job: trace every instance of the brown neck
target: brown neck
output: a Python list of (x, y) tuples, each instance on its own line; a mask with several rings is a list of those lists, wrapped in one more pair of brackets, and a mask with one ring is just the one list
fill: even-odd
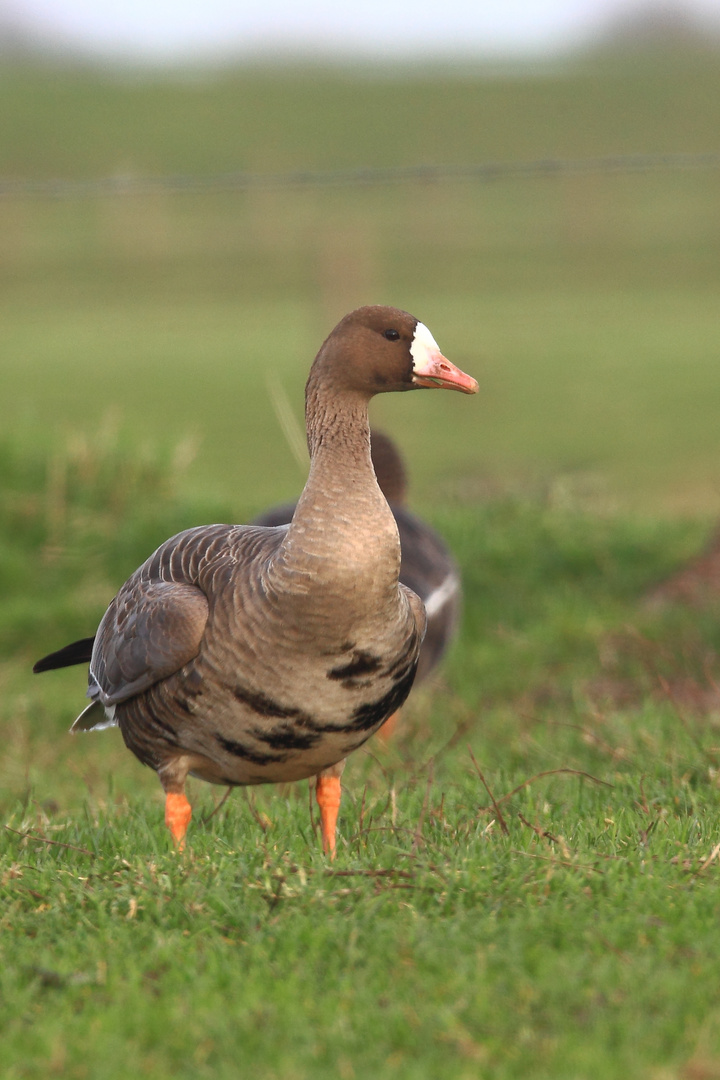
[(327, 520), (336, 536), (352, 532), (355, 543), (361, 535), (370, 532), (388, 512), (386, 502), (378, 487), (370, 455), (370, 432), (368, 416), (369, 397), (361, 392), (350, 390), (323, 394), (323, 387), (310, 379), (306, 394), (306, 423), (311, 462), (309, 478), (298, 507), (301, 517), (307, 512)]
[(330, 389), (311, 375), (306, 392), (306, 422), (311, 461), (310, 473), (282, 549), (281, 561), (285, 570), (292, 573), (313, 574), (331, 592), (346, 593), (366, 582), (368, 592), (380, 591), (387, 594), (396, 592), (400, 557), (399, 541), (393, 516), (376, 480), (370, 454), (370, 434), (368, 416), (369, 395), (353, 390)]
[(336, 391), (330, 392), (319, 379), (313, 378), (314, 370), (306, 386), (306, 405), (305, 409), (307, 438), (311, 461), (311, 478), (314, 471), (330, 470), (337, 481), (349, 473), (350, 478), (367, 480), (370, 475), (374, 481), (374, 474), (370, 454), (370, 432), (368, 414), (369, 396), (354, 390)]

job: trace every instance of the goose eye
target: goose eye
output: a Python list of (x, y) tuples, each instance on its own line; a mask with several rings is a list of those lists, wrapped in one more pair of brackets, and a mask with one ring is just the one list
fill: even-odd
[(384, 337), (391, 341), (395, 341), (399, 340), (400, 336), (399, 332), (394, 329), (388, 329), (384, 331)]

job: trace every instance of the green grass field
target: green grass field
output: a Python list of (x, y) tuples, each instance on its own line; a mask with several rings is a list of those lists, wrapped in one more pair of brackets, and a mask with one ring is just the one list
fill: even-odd
[[(720, 508), (716, 413), (720, 397), (720, 217), (716, 173), (690, 172), (346, 189), (0, 201), (0, 425), (0, 809), (0, 1074), (5, 1078), (256, 1077), (260, 1080), (431, 1078), (507, 1080), (713, 1080), (720, 1075), (720, 787), (718, 607), (649, 609), (646, 592), (701, 548)], [(239, 520), (299, 490), (304, 478), (274, 411), (280, 396), (301, 423), (303, 380), (318, 344), (343, 312), (366, 301), (398, 303), (426, 321), (449, 357), (481, 380), (481, 396), (404, 394), (376, 402), (373, 420), (395, 434), (409, 461), (413, 502), (449, 540), (461, 566), (466, 591), (462, 633), (441, 671), (411, 696), (396, 743), (359, 752), (346, 769), (338, 857), (331, 866), (322, 855), (305, 784), (231, 794), (195, 782), (189, 851), (171, 852), (157, 779), (125, 750), (116, 731), (71, 738), (66, 731), (85, 701), (82, 669), (31, 676), (33, 659), (92, 630), (118, 585), (157, 544), (179, 528), (209, 520)], [(58, 68), (0, 70), (1, 175), (27, 179), (283, 170), (715, 150), (720, 114), (720, 67), (712, 54), (595, 60), (528, 74), (265, 71), (141, 79)]]
[[(263, 478), (257, 482), (258, 436), (277, 429), (267, 383), (281, 384), (299, 418), (307, 365), (327, 332), (346, 311), (365, 302), (391, 302), (423, 318), (451, 359), (473, 370), (481, 382), (481, 401), (470, 410), (455, 401), (379, 401), (376, 418), (395, 430), (413, 461), (416, 498), (423, 504), (467, 496), (468, 490), (548, 485), (560, 476), (599, 504), (694, 514), (720, 510), (715, 420), (720, 394), (718, 285), (720, 281), (720, 221), (716, 172), (592, 175), (393, 186), (47, 199), (28, 196), (0, 199), (0, 317), (4, 329), (0, 425), (27, 443), (50, 443), (102, 426), (109, 411), (141, 444), (195, 438), (200, 448), (186, 482), (244, 506), (291, 495), (303, 477), (279, 437), (263, 440)], [(133, 78), (62, 69), (0, 71), (1, 174), (16, 179), (215, 174), (234, 169), (268, 171), (695, 151), (715, 150), (720, 121), (720, 70), (713, 52), (578, 63), (533, 75), (375, 73), (303, 70), (228, 72), (202, 78)]]

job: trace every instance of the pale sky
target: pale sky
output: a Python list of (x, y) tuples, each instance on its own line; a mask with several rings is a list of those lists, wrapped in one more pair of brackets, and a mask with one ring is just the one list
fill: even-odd
[(366, 0), (350, 6), (338, 0), (103, 0), (0, 0), (0, 29), (9, 24), (39, 31), (46, 41), (59, 40), (95, 52), (164, 59), (219, 53), (239, 53), (275, 49), (403, 57), (442, 55), (458, 51), (474, 53), (545, 53), (589, 39), (614, 18), (642, 9), (683, 10), (720, 25), (720, 0), (543, 0)]

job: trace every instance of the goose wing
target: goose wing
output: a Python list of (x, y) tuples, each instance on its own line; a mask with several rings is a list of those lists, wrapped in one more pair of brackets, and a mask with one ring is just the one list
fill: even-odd
[(202, 590), (194, 584), (162, 581), (146, 581), (134, 575), (112, 601), (99, 626), (91, 658), (88, 696), (109, 707), (143, 692), (174, 673), (198, 654), (208, 617), (208, 600)]

